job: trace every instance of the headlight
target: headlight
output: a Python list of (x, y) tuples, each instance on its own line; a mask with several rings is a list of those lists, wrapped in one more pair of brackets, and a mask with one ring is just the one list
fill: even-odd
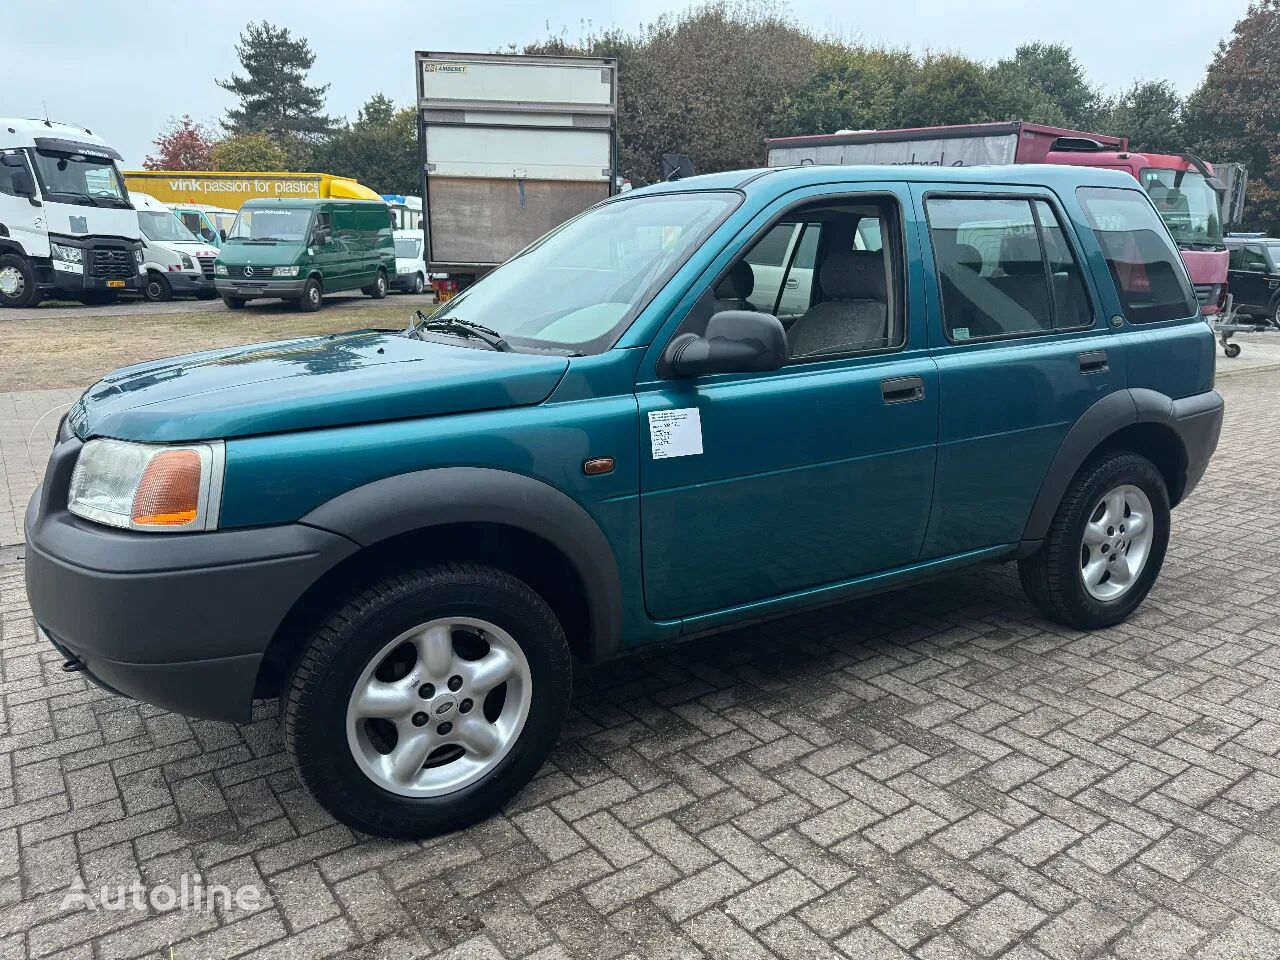
[(292, 266), (277, 266), (273, 268), (272, 275), (275, 277), (296, 277), (299, 272), (299, 266), (296, 265)]
[(185, 532), (216, 529), (220, 504), (225, 448), (221, 441), (176, 445), (141, 444), (110, 439), (93, 439), (84, 445), (72, 476), (68, 498), (68, 511), (78, 516), (117, 528), (166, 532)]
[(215, 274), (219, 276), (228, 276), (228, 271), (226, 265), (219, 263), (215, 263)]
[(137, 264), (141, 265), (144, 261), (144, 251), (140, 248), (133, 251), (133, 256)]
[(58, 259), (66, 262), (79, 263), (83, 263), (83, 249), (55, 243), (51, 243), (50, 247), (54, 259)]
[(186, 254), (180, 252), (181, 264), (184, 270), (194, 270), (194, 264), (191, 258)]

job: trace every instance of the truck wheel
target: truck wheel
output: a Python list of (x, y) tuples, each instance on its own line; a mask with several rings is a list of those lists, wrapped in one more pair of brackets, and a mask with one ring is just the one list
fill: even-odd
[(1278, 296), (1272, 304), (1269, 316), (1270, 323), (1275, 328), (1280, 329), (1280, 296)]
[(299, 309), (305, 312), (316, 312), (321, 308), (323, 296), (322, 288), (318, 280), (313, 277), (307, 280), (302, 293), (296, 302)]
[(283, 699), (282, 718), (286, 746), (304, 783), (332, 814), (357, 830), (390, 837), (419, 838), (460, 829), (497, 811), (531, 779), (554, 747), (567, 709), (571, 690), (571, 658), (561, 625), (545, 602), (530, 587), (505, 571), (482, 565), (452, 564), (400, 572), (357, 591), (319, 626), (301, 655)]
[(373, 284), (362, 290), (373, 299), (382, 299), (386, 297), (388, 288), (388, 281), (386, 272), (380, 268), (377, 273)]
[(32, 307), (38, 304), (41, 298), (34, 274), (28, 261), (23, 257), (16, 254), (6, 254), (0, 257), (0, 306), (17, 308)]
[(1136, 454), (1118, 451), (1087, 463), (1068, 488), (1039, 552), (1019, 562), (1020, 579), (1027, 596), (1046, 617), (1067, 626), (1086, 630), (1099, 629), (1121, 622), (1142, 602), (1160, 572), (1170, 536), (1170, 511), (1167, 488), (1162, 474), (1149, 460)]
[(233, 310), (240, 310), (245, 308), (247, 301), (243, 298), (223, 294), (222, 299), (227, 308)]
[(171, 300), (173, 295), (171, 285), (163, 275), (154, 271), (148, 271), (142, 290), (144, 299), (149, 302), (163, 302)]
[(419, 295), (423, 293), (425, 288), (425, 280), (422, 274), (420, 273), (415, 275), (414, 282), (412, 289), (412, 294)]

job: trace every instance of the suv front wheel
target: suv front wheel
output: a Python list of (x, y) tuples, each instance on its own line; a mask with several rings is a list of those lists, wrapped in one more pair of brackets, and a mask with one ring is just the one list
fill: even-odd
[(563, 631), (552, 610), (529, 586), (502, 570), (473, 564), (452, 564), (394, 574), (356, 592), (316, 630), (297, 665), (283, 701), (284, 740), (304, 782), (333, 815), (358, 830), (391, 837), (423, 837), (459, 829), (494, 813), (531, 779), (554, 747), (568, 706), (571, 683), (571, 659)]
[(1080, 471), (1066, 492), (1039, 552), (1019, 562), (1020, 577), (1025, 592), (1045, 617), (1077, 629), (1100, 629), (1121, 622), (1143, 601), (1160, 572), (1170, 536), (1170, 506), (1164, 477), (1151, 461), (1134, 453), (1118, 452), (1099, 457)]

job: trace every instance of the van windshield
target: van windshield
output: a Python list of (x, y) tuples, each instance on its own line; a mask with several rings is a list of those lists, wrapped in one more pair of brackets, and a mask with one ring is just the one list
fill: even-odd
[(139, 211), (139, 225), (145, 237), (153, 242), (197, 242), (197, 238), (190, 232), (174, 214), (155, 211)]
[(283, 242), (302, 243), (306, 241), (313, 210), (306, 208), (244, 207), (240, 212), (228, 236), (228, 240)]
[(397, 258), (406, 259), (416, 259), (420, 256), (422, 240), (414, 238), (398, 238), (394, 240), (395, 246), (395, 254)]
[(592, 353), (607, 349), (670, 277), (738, 204), (742, 197), (734, 191), (643, 195), (601, 204), (544, 236), (453, 300), (440, 304), (429, 319), (449, 318), (487, 326), (503, 336), (512, 346), (551, 347), (575, 353)]
[(1146, 168), (1141, 171), (1141, 182), (1178, 245), (1219, 250), (1225, 249), (1220, 218), (1217, 194), (1198, 171)]

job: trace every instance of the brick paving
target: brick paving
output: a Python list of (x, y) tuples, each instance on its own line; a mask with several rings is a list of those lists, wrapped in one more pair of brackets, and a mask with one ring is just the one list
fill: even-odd
[[(1199, 492), (1178, 512), (1166, 571), (1145, 606), (1128, 624), (1090, 636), (1060, 629), (1033, 615), (1008, 564), (583, 671), (568, 728), (550, 763), (503, 815), (461, 833), (418, 844), (369, 839), (333, 822), (301, 789), (282, 752), (275, 705), (262, 704), (244, 728), (194, 721), (106, 695), (59, 671), (57, 655), (35, 636), (17, 563), (0, 569), (0, 958), (257, 957), (627, 958), (1008, 958), (1012, 960), (1185, 957), (1226, 960), (1280, 956), (1280, 630), (1277, 463), (1280, 456), (1279, 372), (1226, 379), (1229, 417), (1220, 453)], [(264, 896), (257, 908), (162, 912), (60, 910), (68, 884), (157, 884), (200, 872), (206, 884), (256, 885)]]
[(0, 548), (20, 543), (23, 538), (23, 517), (32, 493), (43, 477), (45, 466), (60, 420), (67, 409), (83, 392), (77, 389), (0, 393)]

